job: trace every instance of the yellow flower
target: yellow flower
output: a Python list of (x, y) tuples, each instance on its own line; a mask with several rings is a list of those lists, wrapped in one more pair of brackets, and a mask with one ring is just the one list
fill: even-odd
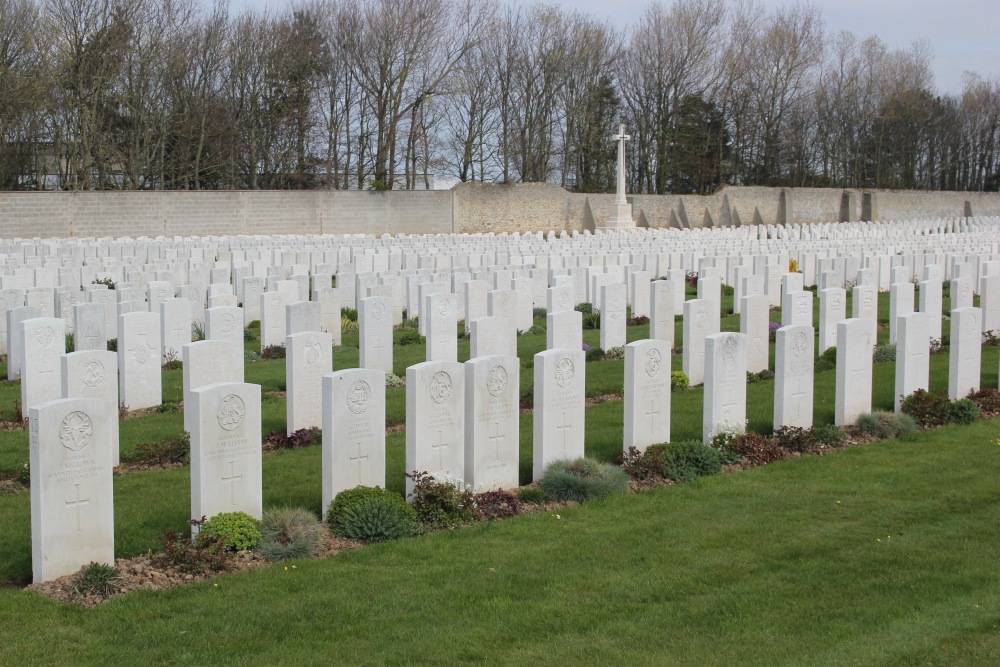
[(285, 571), (287, 572), (289, 568), (286, 565), (284, 568), (284, 572)]
[(219, 584), (218, 583), (214, 583), (213, 586), (214, 588), (218, 588), (219, 586)]

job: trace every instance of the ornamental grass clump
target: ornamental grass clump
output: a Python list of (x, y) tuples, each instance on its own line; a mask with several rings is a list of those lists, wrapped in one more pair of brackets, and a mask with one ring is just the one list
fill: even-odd
[(106, 598), (115, 593), (121, 580), (121, 576), (119, 570), (112, 566), (95, 562), (91, 562), (80, 571), (72, 580), (73, 589), (77, 594), (85, 596), (94, 595)]
[(980, 411), (976, 403), (972, 400), (968, 398), (963, 398), (952, 402), (950, 408), (950, 417), (952, 422), (958, 424), (970, 424), (976, 421), (980, 418)]
[(322, 539), (323, 527), (318, 518), (311, 512), (302, 508), (281, 507), (264, 510), (260, 525), (262, 540), (258, 551), (266, 559), (273, 562), (297, 558), (314, 557), (318, 554)]
[(874, 412), (860, 415), (856, 422), (856, 426), (862, 434), (881, 439), (895, 438), (907, 433), (917, 430), (917, 424), (913, 417), (904, 413), (897, 413), (878, 411)]
[(418, 532), (418, 523), (416, 513), (399, 494), (379, 487), (360, 486), (338, 493), (328, 508), (327, 516), (330, 532), (336, 536), (359, 540), (368, 543), (379, 543), (411, 536)]
[(545, 470), (539, 483), (541, 488), (556, 501), (573, 501), (582, 502), (590, 499), (606, 497), (615, 494), (625, 493), (628, 487), (629, 477), (625, 471), (617, 466), (587, 458), (580, 458), (573, 460), (558, 460), (551, 463)]

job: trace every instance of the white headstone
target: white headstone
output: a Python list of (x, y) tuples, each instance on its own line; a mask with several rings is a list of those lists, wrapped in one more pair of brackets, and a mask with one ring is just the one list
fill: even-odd
[(763, 294), (756, 294), (743, 297), (740, 312), (740, 332), (746, 336), (747, 358), (747, 370), (756, 373), (769, 368), (769, 328), (770, 324), (769, 317), (770, 309), (768, 297)]
[(914, 313), (914, 284), (910, 282), (901, 282), (890, 285), (890, 294), (889, 317), (890, 329), (889, 342), (893, 344), (897, 343), (897, 334), (896, 330), (897, 318)]
[(341, 491), (363, 485), (385, 487), (385, 376), (382, 371), (367, 369), (350, 369), (324, 375), (322, 381), (323, 411), (322, 477), (323, 481), (322, 503), (324, 515), (335, 496)]
[(829, 288), (819, 291), (820, 301), (820, 310), (818, 340), (818, 353), (822, 354), (829, 348), (837, 346), (837, 324), (846, 318), (846, 290), (839, 288)]
[(198, 520), (203, 516), (210, 518), (219, 513), (241, 511), (259, 519), (262, 513), (262, 454), (260, 385), (222, 382), (204, 386), (191, 391), (191, 405), (185, 407), (191, 410), (191, 517)]
[[(185, 406), (190, 405), (192, 400), (191, 391), (201, 387), (220, 382), (243, 382), (243, 365), (235, 366), (232, 362), (231, 345), (228, 341), (217, 339), (208, 339), (184, 344), (181, 349), (182, 365), (182, 394)], [(185, 430), (190, 431), (193, 425), (189, 423), (191, 411), (186, 408), (184, 412)]]
[(22, 372), (24, 347), (22, 339), (23, 332), (20, 323), (29, 319), (44, 317), (34, 307), (22, 306), (3, 311), (6, 322), (6, 329), (8, 333), (7, 379), (12, 381), (20, 377)]
[(747, 337), (740, 333), (718, 333), (707, 336), (703, 342), (705, 353), (704, 403), (703, 410), (703, 441), (707, 443), (717, 434), (724, 430), (729, 431), (743, 432), (745, 428), (746, 414)]
[(982, 312), (980, 308), (964, 307), (951, 310), (949, 353), (949, 373), (948, 394), (950, 401), (965, 398), (970, 391), (978, 391), (980, 387), (981, 357)]
[(323, 419), (322, 386), (322, 377), (333, 371), (332, 346), (332, 337), (328, 334), (315, 331), (293, 334), (286, 337), (286, 386), (287, 390), (286, 411), (286, 428), (288, 435), (299, 429), (314, 427), (321, 428)]
[(895, 412), (900, 412), (902, 399), (920, 389), (929, 389), (929, 337), (928, 318), (924, 313), (910, 313), (899, 317), (896, 330), (895, 394), (894, 407)]
[(231, 360), (229, 367), (232, 374), (226, 377), (233, 377), (237, 379), (219, 379), (215, 381), (228, 381), (243, 382), (245, 365), (244, 332), (241, 324), (244, 320), (242, 308), (228, 306), (205, 309), (205, 332), (207, 340), (222, 340), (229, 343), (229, 352)]
[(393, 343), (391, 305), (390, 300), (385, 297), (368, 297), (359, 300), (358, 322), (359, 326), (360, 367), (380, 370), (385, 373), (391, 373), (393, 369)]
[(470, 329), (470, 358), (482, 356), (516, 356), (517, 346), (516, 335), (512, 323), (508, 318), (498, 317), (484, 317), (472, 321)]
[(553, 349), (534, 355), (533, 480), (539, 479), (550, 462), (557, 460), (575, 459), (584, 456), (585, 410), (585, 356), (582, 350)]
[(582, 313), (574, 310), (569, 310), (546, 314), (546, 349), (582, 349)]
[(286, 331), (288, 335), (306, 332), (318, 332), (322, 330), (322, 318), (320, 304), (315, 301), (296, 301), (286, 304)]
[(627, 451), (631, 446), (643, 452), (650, 445), (670, 441), (671, 369), (671, 346), (667, 341), (649, 339), (630, 343), (625, 346), (625, 373), (623, 450)]
[(773, 425), (775, 430), (788, 426), (806, 429), (811, 428), (813, 423), (814, 327), (805, 325), (794, 325), (780, 328), (776, 333), (775, 362), (775, 379)]
[(110, 425), (112, 440), (112, 462), (115, 467), (120, 464), (118, 411), (119, 407), (118, 388), (117, 354), (106, 350), (89, 350), (69, 353), (61, 356), (61, 398), (89, 398), (107, 401), (111, 407), (112, 421)]
[[(406, 447), (405, 464), (407, 474), (414, 472), (426, 472), (440, 481), (462, 484), (465, 470), (464, 453), (465, 431), (465, 375), (463, 365), (457, 362), (424, 362), (408, 367), (406, 373)], [(407, 477), (407, 496), (413, 491), (413, 481)]]
[(180, 359), (182, 347), (191, 342), (192, 335), (193, 307), (189, 299), (183, 298), (169, 298), (159, 302), (159, 308), (161, 327), (162, 346), (164, 361), (175, 359)]
[(601, 287), (600, 330), (600, 345), (602, 349), (607, 350), (618, 347), (623, 347), (626, 343), (626, 290), (625, 285), (616, 283)]
[(71, 574), (91, 562), (114, 564), (114, 530), (112, 430), (117, 414), (108, 401), (84, 398), (47, 401), (28, 409), (30, 423), (29, 450), (33, 582), (40, 583)]
[(520, 420), (519, 402), (520, 380), (520, 363), (518, 357), (504, 356), (477, 357), (465, 363), (465, 424), (464, 481), (476, 492), (502, 489), (514, 489), (519, 486)]
[(683, 322), (682, 357), (682, 370), (687, 376), (691, 386), (703, 384), (705, 371), (704, 344), (705, 338), (713, 333), (711, 329), (710, 302), (705, 300), (697, 299), (684, 302)]
[(108, 333), (106, 329), (106, 315), (104, 305), (99, 303), (81, 303), (74, 306), (75, 329), (74, 334), (74, 349), (78, 351), (89, 350), (107, 351)]
[(426, 324), (426, 361), (457, 361), (457, 330), (458, 300), (457, 295), (443, 292), (427, 295), (421, 307), (423, 315), (422, 319)]
[(118, 329), (118, 363), (120, 379), (120, 398), (128, 409), (133, 410), (155, 406), (162, 403), (160, 319), (159, 313), (143, 312), (134, 312), (119, 316)]
[(35, 318), (21, 321), (21, 398), (22, 414), (26, 414), (30, 408), (46, 402), (61, 399), (61, 387), (59, 357), (65, 353), (65, 322), (60, 318)]
[(873, 331), (870, 320), (859, 318), (848, 318), (837, 323), (837, 347), (835, 403), (835, 425), (853, 425), (860, 415), (871, 412), (872, 398), (872, 350), (874, 342)]

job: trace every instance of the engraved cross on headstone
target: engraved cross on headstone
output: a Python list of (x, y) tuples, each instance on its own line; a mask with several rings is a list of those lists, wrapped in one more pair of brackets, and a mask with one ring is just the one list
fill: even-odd
[(76, 511), (77, 532), (82, 532), (81, 515), (81, 505), (90, 505), (90, 498), (80, 498), (80, 484), (75, 484), (75, 493), (76, 499), (73, 501), (65, 501), (65, 504), (68, 509), (75, 509)]
[(650, 433), (653, 433), (655, 430), (655, 418), (660, 414), (655, 408), (655, 400), (651, 398), (650, 403), (650, 410), (645, 413), (647, 417), (650, 417)]
[(439, 436), (438, 440), (438, 444), (432, 444), (432, 448), (438, 452), (439, 460), (438, 469), (443, 471), (444, 467), (443, 458), (445, 450), (449, 449), (449, 443), (447, 443), (443, 437), (443, 430), (438, 431)]
[(561, 432), (562, 436), (562, 449), (563, 453), (566, 453), (567, 445), (567, 431), (572, 428), (572, 424), (568, 422), (566, 412), (563, 412), (562, 425), (556, 426), (557, 430)]
[(356, 466), (352, 467), (352, 471), (354, 474), (355, 482), (360, 485), (361, 481), (361, 473), (362, 461), (367, 462), (368, 458), (369, 458), (367, 454), (362, 455), (361, 449), (362, 445), (360, 441), (355, 443), (357, 454), (356, 456), (351, 456), (350, 460), (352, 464), (356, 463)]
[(500, 454), (500, 448), (501, 442), (505, 439), (505, 435), (501, 431), (499, 422), (494, 423), (494, 433), (489, 436), (489, 440), (496, 446), (496, 460), (498, 461), (501, 459)]
[(231, 504), (235, 506), (236, 505), (235, 498), (235, 482), (243, 479), (243, 475), (235, 475), (234, 466), (235, 462), (231, 460), (230, 462), (230, 473), (229, 477), (224, 476), (220, 479), (226, 483), (230, 483), (231, 497)]

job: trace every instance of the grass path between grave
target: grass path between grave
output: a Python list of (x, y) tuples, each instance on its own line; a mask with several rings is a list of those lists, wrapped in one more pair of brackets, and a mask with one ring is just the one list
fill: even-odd
[(368, 548), (322, 561), (298, 561), (294, 570), (276, 566), (185, 588), (129, 595), (88, 610), (58, 604), (22, 590), (0, 589), (0, 661), (4, 664), (349, 664), (910, 665), (986, 665), (1000, 662), (1000, 570), (994, 565), (1000, 544), (1000, 454), (996, 422), (981, 422), (774, 465), (568, 509), (555, 516), (546, 513)]

